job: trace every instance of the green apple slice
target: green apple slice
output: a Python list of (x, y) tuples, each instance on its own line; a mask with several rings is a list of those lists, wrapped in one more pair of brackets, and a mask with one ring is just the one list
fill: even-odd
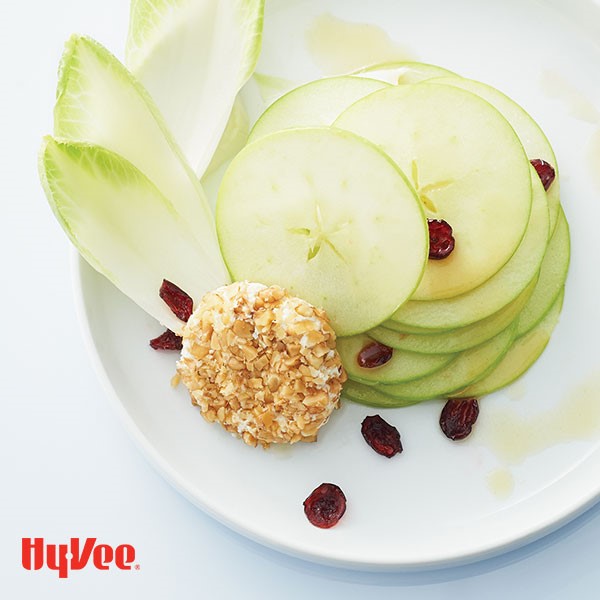
[(387, 385), (377, 385), (377, 389), (385, 394), (389, 395), (401, 400), (427, 400), (440, 397), (446, 397), (456, 390), (464, 388), (490, 371), (500, 360), (508, 350), (515, 336), (517, 323), (515, 321), (511, 326), (487, 342), (458, 354), (455, 359), (446, 366), (430, 375), (409, 382)]
[(517, 298), (495, 314), (471, 325), (436, 334), (427, 335), (411, 334), (403, 334), (387, 329), (382, 326), (375, 328), (368, 333), (373, 339), (394, 349), (434, 355), (459, 352), (478, 345), (495, 336), (505, 329), (519, 316), (532, 294), (536, 286), (536, 282), (534, 279)]
[(557, 176), (547, 192), (550, 217), (550, 231), (552, 232), (557, 222), (560, 204), (560, 196), (557, 160), (553, 150), (546, 136), (540, 127), (528, 113), (512, 99), (493, 87), (480, 82), (455, 76), (434, 79), (435, 83), (450, 85), (464, 89), (474, 93), (481, 97), (494, 106), (506, 119), (514, 129), (522, 144), (529, 159), (541, 159), (551, 164), (555, 170)]
[(432, 335), (436, 335), (440, 333), (444, 333), (455, 330), (457, 327), (449, 327), (429, 328), (413, 326), (390, 319), (389, 319), (380, 326), (388, 330), (399, 333), (404, 334)]
[(394, 85), (401, 84), (410, 84), (441, 77), (450, 76), (456, 76), (456, 74), (444, 68), (435, 65), (413, 61), (387, 62), (381, 63), (362, 68), (351, 74), (358, 77), (367, 77), (380, 80)]
[(422, 207), (413, 189), (393, 161), (373, 145), (349, 132), (327, 128), (307, 128), (276, 132), (249, 145), (232, 161), (223, 179), (218, 197), (216, 215), (218, 236), (225, 261), (234, 279), (282, 285), (292, 293), (326, 310), (338, 335), (352, 335), (372, 328), (388, 318), (415, 290), (422, 276), (428, 252), (428, 235)]
[(261, 137), (280, 130), (302, 127), (330, 126), (342, 112), (357, 101), (373, 92), (388, 86), (388, 84), (374, 79), (346, 76), (341, 76), (322, 79), (297, 87), (280, 98), (269, 107), (258, 120), (250, 133), (249, 142), (255, 141)]
[(359, 382), (370, 383), (396, 383), (419, 378), (432, 373), (448, 364), (454, 357), (450, 354), (421, 354), (400, 350), (394, 350), (391, 359), (382, 366), (374, 368), (363, 368), (358, 365), (357, 359), (360, 352), (364, 347), (373, 342), (372, 338), (362, 334), (356, 336), (337, 338), (337, 349), (349, 378)]
[(351, 380), (345, 382), (342, 393), (345, 398), (357, 403), (380, 408), (396, 408), (409, 406), (421, 402), (421, 400), (406, 399), (406, 400), (395, 398), (384, 393), (374, 386), (367, 385)]
[(527, 371), (540, 356), (549, 342), (550, 337), (559, 319), (562, 306), (564, 289), (555, 300), (549, 311), (537, 325), (527, 333), (516, 339), (512, 346), (492, 371), (480, 379), (453, 395), (456, 396), (482, 396), (497, 390), (511, 383)]
[(516, 335), (521, 336), (533, 328), (541, 321), (563, 289), (567, 276), (570, 258), (570, 241), (568, 224), (561, 207), (558, 217), (557, 224), (542, 263), (538, 280), (530, 299), (521, 313)]
[(548, 244), (549, 222), (547, 203), (547, 196), (535, 170), (530, 167), (533, 196), (532, 208), (526, 233), (517, 250), (505, 266), (495, 275), (483, 284), (469, 292), (453, 298), (429, 301), (408, 301), (393, 315), (392, 320), (410, 326), (437, 329), (443, 328), (462, 327), (481, 320), (494, 314), (516, 299), (536, 276), (539, 270)]
[(419, 300), (449, 298), (473, 289), (490, 278), (509, 260), (518, 246), (527, 226), (531, 205), (531, 181), (528, 161), (521, 144), (513, 129), (497, 110), (476, 95), (455, 87), (426, 82), (383, 89), (356, 102), (335, 121), (334, 126), (351, 131), (368, 139), (382, 148), (411, 178), (429, 218), (444, 219), (453, 227), (456, 245), (451, 255), (443, 260), (429, 260), (423, 279), (413, 298)]
[(250, 134), (249, 141), (254, 141), (260, 137), (279, 130), (301, 127), (314, 127), (331, 125), (341, 113), (357, 101), (373, 92), (386, 87), (390, 84), (407, 83), (416, 83), (428, 79), (454, 76), (452, 72), (437, 66), (415, 62), (388, 62), (364, 68), (350, 75), (324, 78), (307, 83), (290, 90), (270, 105), (257, 121)]

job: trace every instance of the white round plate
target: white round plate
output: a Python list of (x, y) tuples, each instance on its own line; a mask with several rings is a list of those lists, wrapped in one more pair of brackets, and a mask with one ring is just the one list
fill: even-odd
[[(200, 508), (237, 531), (271, 547), (311, 560), (360, 569), (408, 569), (450, 565), (486, 557), (535, 539), (571, 519), (597, 500), (600, 489), (600, 359), (598, 354), (600, 278), (597, 240), (600, 221), (600, 92), (596, 79), (600, 68), (600, 4), (591, 1), (527, 0), (484, 2), (477, 0), (377, 0), (268, 0), (265, 21), (264, 50), (257, 70), (264, 75), (299, 82), (321, 76), (325, 58), (332, 69), (345, 58), (331, 50), (342, 46), (350, 22), (383, 28), (395, 42), (398, 57), (438, 64), (460, 74), (492, 84), (518, 101), (543, 127), (556, 151), (562, 176), (562, 200), (572, 231), (572, 261), (562, 318), (544, 355), (525, 377), (506, 390), (483, 399), (476, 432), (461, 444), (448, 441), (437, 426), (441, 403), (433, 402), (405, 409), (377, 410), (346, 402), (321, 433), (318, 443), (266, 450), (250, 448), (200, 417), (182, 389), (169, 386), (177, 356), (150, 350), (148, 340), (162, 332), (160, 327), (83, 262), (77, 263), (82, 317), (97, 366), (131, 433), (163, 475)], [(322, 481), (339, 484), (348, 498), (347, 513), (335, 528), (323, 531), (310, 525), (303, 514), (302, 500)], [(405, 452), (389, 460), (373, 453), (359, 434), (362, 418), (377, 412), (400, 429)], [(354, 29), (357, 48), (366, 33), (382, 40), (380, 29)]]

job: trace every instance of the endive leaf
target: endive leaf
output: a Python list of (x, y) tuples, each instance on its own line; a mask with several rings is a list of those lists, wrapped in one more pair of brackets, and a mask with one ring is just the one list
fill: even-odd
[(171, 135), (159, 111), (145, 89), (111, 53), (92, 39), (73, 35), (67, 43), (60, 67), (54, 118), (54, 132), (56, 137), (100, 146), (116, 153), (131, 163), (148, 178), (173, 205), (211, 260), (214, 271), (227, 273), (220, 254), (211, 211), (201, 185)]
[(132, 0), (126, 55), (127, 65), (148, 90), (164, 116), (172, 132), (194, 170), (200, 177), (206, 172), (228, 122), (237, 93), (253, 72), (260, 52), (264, 4), (264, 0)]
[(164, 197), (153, 183), (132, 164), (116, 154), (98, 146), (83, 143), (62, 141), (47, 136), (42, 146), (39, 159), (40, 177), (49, 202), (59, 222), (82, 256), (96, 269), (147, 312), (176, 333), (180, 333), (183, 323), (178, 320), (158, 295), (163, 278), (169, 280), (184, 290), (197, 302), (204, 293), (228, 282), (228, 278), (214, 271), (210, 261), (173, 205)]

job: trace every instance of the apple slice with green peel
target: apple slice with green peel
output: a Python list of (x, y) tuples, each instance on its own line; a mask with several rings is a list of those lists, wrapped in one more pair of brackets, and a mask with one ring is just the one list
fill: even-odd
[(452, 354), (429, 355), (399, 350), (394, 350), (391, 359), (383, 365), (375, 368), (363, 368), (358, 365), (358, 356), (362, 349), (375, 341), (364, 334), (355, 336), (338, 338), (337, 343), (337, 349), (349, 378), (359, 382), (368, 383), (395, 383), (412, 380), (428, 375), (445, 366), (454, 358)]
[(430, 64), (413, 61), (390, 62), (380, 63), (365, 67), (351, 74), (358, 77), (367, 77), (380, 80), (394, 85), (401, 84), (410, 84), (441, 77), (450, 76), (454, 76), (459, 77), (455, 73), (439, 66)]
[(374, 79), (346, 76), (341, 76), (322, 79), (311, 82), (296, 88), (287, 93), (276, 101), (263, 113), (254, 126), (249, 137), (249, 143), (276, 131), (300, 127), (315, 127), (331, 125), (342, 112), (357, 101), (375, 91), (390, 85)]
[(456, 355), (455, 359), (442, 368), (430, 375), (411, 381), (403, 383), (386, 385), (377, 385), (376, 389), (386, 394), (402, 400), (427, 400), (440, 397), (446, 397), (457, 390), (464, 388), (491, 371), (509, 349), (515, 337), (517, 322), (514, 322), (505, 330), (493, 338), (476, 347), (468, 349)]
[(554, 303), (556, 299), (563, 289), (567, 276), (570, 259), (570, 241), (568, 224), (561, 207), (559, 211), (557, 223), (542, 264), (536, 286), (530, 299), (520, 315), (517, 335), (522, 336), (538, 324)]
[(413, 326), (389, 319), (380, 326), (388, 330), (398, 333), (403, 334), (431, 335), (435, 335), (455, 330), (457, 327), (441, 328), (428, 328)]
[(550, 220), (550, 232), (554, 230), (558, 217), (560, 202), (560, 197), (557, 161), (553, 150), (546, 136), (540, 127), (535, 121), (522, 107), (509, 97), (495, 88), (484, 83), (455, 76), (449, 76), (432, 80), (432, 82), (455, 86), (472, 92), (483, 98), (495, 107), (506, 119), (514, 129), (522, 144), (529, 159), (541, 159), (551, 164), (556, 173), (556, 178), (547, 191)]
[(311, 127), (331, 125), (341, 113), (358, 100), (391, 84), (419, 82), (428, 79), (455, 75), (451, 71), (432, 65), (414, 62), (389, 62), (367, 67), (351, 75), (325, 78), (310, 82), (290, 90), (268, 107), (255, 124), (250, 134), (249, 141), (254, 141), (260, 137), (279, 130), (301, 127)]
[(505, 329), (519, 316), (526, 305), (536, 286), (536, 281), (532, 281), (522, 293), (512, 302), (495, 314), (471, 325), (441, 333), (428, 335), (404, 334), (389, 330), (381, 326), (369, 331), (368, 335), (379, 342), (395, 349), (420, 353), (436, 356), (447, 353), (452, 354), (478, 345), (495, 336)]
[(326, 311), (338, 335), (351, 335), (368, 330), (385, 320), (414, 292), (423, 274), (428, 252), (428, 234), (422, 206), (409, 183), (392, 160), (371, 143), (349, 132), (327, 128), (307, 128), (276, 132), (246, 146), (228, 168), (219, 191), (216, 214), (218, 236), (225, 261), (233, 278), (279, 285)]
[[(533, 196), (532, 208), (526, 233), (517, 250), (505, 266), (495, 275), (483, 284), (467, 293), (449, 299), (426, 301), (408, 301), (393, 315), (392, 320), (406, 325), (419, 327), (442, 328), (462, 327), (481, 320), (494, 314), (516, 299), (538, 274), (548, 243), (549, 218), (545, 191), (534, 169), (530, 167)], [(383, 326), (388, 326), (389, 322), (385, 322)]]
[(458, 397), (478, 397), (489, 394), (511, 383), (525, 373), (541, 355), (548, 343), (552, 333), (559, 320), (563, 299), (564, 290), (561, 290), (550, 309), (540, 322), (528, 332), (516, 339), (508, 351), (490, 373), (463, 389), (453, 394)]
[(447, 298), (468, 292), (488, 280), (505, 265), (519, 245), (528, 223), (531, 206), (531, 182), (529, 161), (514, 130), (495, 108), (475, 94), (452, 86), (424, 82), (382, 89), (356, 102), (335, 121), (334, 126), (351, 131), (377, 144), (410, 176), (429, 218), (446, 220), (453, 228), (456, 245), (453, 252), (444, 260), (429, 260), (423, 279), (414, 295), (413, 300), (431, 300)]
[(414, 400), (410, 399), (404, 400), (395, 398), (384, 393), (374, 386), (370, 385), (366, 385), (352, 380), (349, 380), (344, 383), (342, 395), (346, 398), (354, 402), (365, 405), (381, 408), (399, 408), (413, 405), (421, 402), (421, 400)]

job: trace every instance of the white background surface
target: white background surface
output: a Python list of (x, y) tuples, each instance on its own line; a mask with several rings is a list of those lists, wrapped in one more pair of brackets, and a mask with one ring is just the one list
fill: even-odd
[[(128, 19), (127, 0), (36, 2), (3, 3), (0, 7), (0, 135), (0, 192), (2, 233), (0, 241), (3, 280), (1, 302), (3, 316), (0, 439), (2, 478), (0, 485), (0, 596), (7, 598), (254, 598), (280, 596), (286, 598), (505, 598), (597, 598), (599, 588), (600, 508), (596, 507), (565, 528), (521, 550), (474, 565), (442, 571), (383, 575), (351, 572), (312, 565), (272, 552), (227, 531), (181, 497), (147, 464), (110, 407), (90, 365), (75, 316), (69, 244), (51, 215), (38, 182), (36, 156), (41, 136), (51, 131), (51, 116), (57, 69), (63, 43), (72, 32), (89, 33), (121, 57)], [(20, 565), (21, 537), (45, 537), (49, 543), (63, 543), (71, 537), (95, 537), (110, 544), (129, 543), (136, 547), (140, 571), (101, 573), (90, 567), (61, 582), (51, 571), (27, 572)]]

